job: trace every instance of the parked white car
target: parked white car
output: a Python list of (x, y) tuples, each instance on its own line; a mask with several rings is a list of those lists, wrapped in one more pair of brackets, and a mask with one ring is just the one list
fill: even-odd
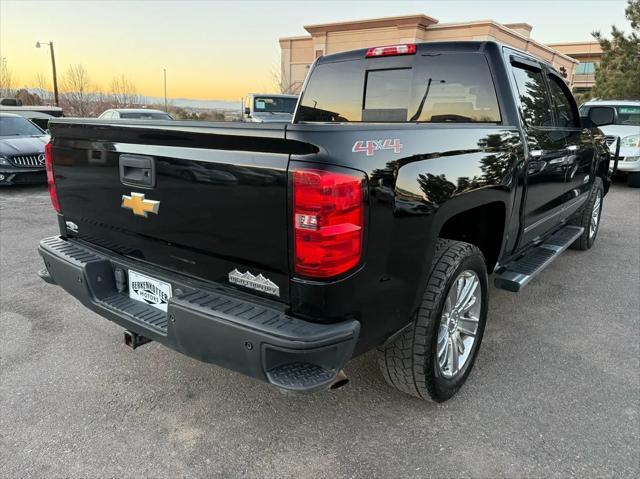
[[(596, 107), (606, 107), (614, 109), (614, 124), (600, 127), (607, 137), (607, 144), (613, 147), (617, 137), (621, 137), (620, 158), (618, 165), (618, 172), (627, 175), (628, 186), (640, 187), (640, 101), (598, 101), (585, 102), (580, 108), (580, 116), (589, 116), (590, 109)], [(603, 114), (608, 113), (603, 108)]]

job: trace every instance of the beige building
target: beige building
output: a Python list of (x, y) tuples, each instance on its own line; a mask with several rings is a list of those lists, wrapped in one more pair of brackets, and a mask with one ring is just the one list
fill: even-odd
[(589, 91), (593, 86), (595, 82), (595, 70), (602, 58), (602, 50), (598, 41), (591, 41), (589, 42), (579, 42), (559, 43), (549, 44), (548, 46), (579, 61), (580, 62), (575, 72), (572, 83), (576, 93), (581, 93)]
[(491, 20), (485, 20), (462, 23), (441, 24), (435, 18), (420, 14), (414, 15), (304, 26), (309, 35), (304, 36), (283, 38), (279, 40), (281, 51), (282, 92), (299, 93), (309, 68), (316, 57), (348, 50), (392, 44), (431, 41), (483, 40), (495, 40), (528, 52), (551, 63), (571, 81), (579, 61), (549, 46), (537, 42), (530, 37), (532, 26), (526, 23), (501, 24)]

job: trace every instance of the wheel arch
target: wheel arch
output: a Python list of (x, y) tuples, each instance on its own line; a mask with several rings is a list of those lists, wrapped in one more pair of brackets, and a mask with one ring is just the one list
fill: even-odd
[(488, 200), (469, 208), (457, 209), (441, 219), (437, 231), (437, 237), (447, 239), (466, 242), (474, 245), (480, 249), (484, 256), (488, 273), (492, 272), (498, 263), (504, 246), (508, 208), (503, 200)]

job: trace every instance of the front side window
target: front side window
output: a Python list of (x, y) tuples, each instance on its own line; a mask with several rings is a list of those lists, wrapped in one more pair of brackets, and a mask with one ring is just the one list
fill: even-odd
[(574, 111), (573, 105), (573, 101), (568, 97), (569, 93), (560, 85), (561, 80), (550, 74), (549, 79), (551, 99), (552, 105), (556, 114), (557, 126), (561, 127), (570, 128), (579, 127), (580, 123)]
[(512, 70), (518, 92), (523, 118), (527, 125), (535, 127), (544, 127), (553, 126), (551, 108), (542, 72), (538, 70), (528, 69), (514, 66)]

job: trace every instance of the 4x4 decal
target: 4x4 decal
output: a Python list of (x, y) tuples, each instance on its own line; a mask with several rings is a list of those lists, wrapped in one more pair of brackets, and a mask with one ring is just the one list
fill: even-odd
[(366, 152), (366, 156), (374, 156), (375, 151), (386, 150), (392, 150), (396, 153), (400, 153), (403, 147), (398, 137), (394, 139), (363, 140), (356, 141), (352, 148), (352, 152), (357, 153)]

